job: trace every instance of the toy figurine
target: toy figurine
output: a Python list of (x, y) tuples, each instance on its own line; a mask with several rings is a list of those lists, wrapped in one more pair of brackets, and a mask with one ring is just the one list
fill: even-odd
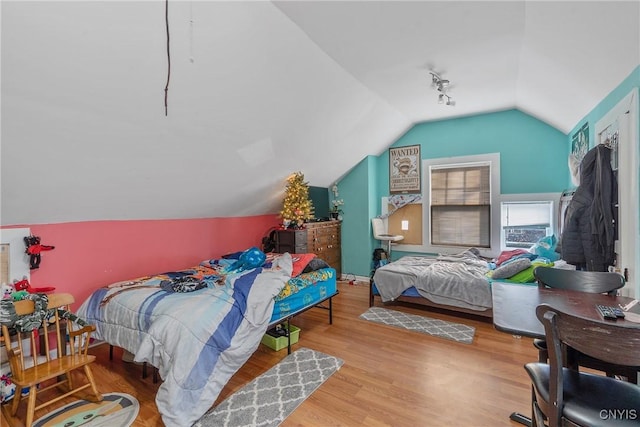
[(39, 268), (41, 260), (41, 251), (47, 251), (52, 250), (55, 248), (54, 246), (44, 245), (41, 244), (41, 240), (39, 236), (31, 235), (23, 238), (26, 246), (25, 254), (26, 253), (30, 255), (30, 269), (35, 269)]
[(44, 293), (54, 291), (56, 287), (45, 287), (35, 288), (31, 286), (27, 278), (23, 276), (23, 279), (19, 281), (15, 280), (13, 286), (15, 289), (15, 291), (25, 291), (29, 293)]
[(15, 287), (11, 284), (8, 284), (4, 283), (0, 286), (0, 299), (12, 299), (12, 295), (15, 291)]

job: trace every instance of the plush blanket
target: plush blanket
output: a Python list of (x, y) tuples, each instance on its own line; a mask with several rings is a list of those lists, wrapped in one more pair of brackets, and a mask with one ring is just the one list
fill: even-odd
[[(210, 408), (229, 379), (256, 350), (267, 328), (273, 309), (274, 299), (291, 277), (292, 261), (288, 253), (274, 260), (270, 268), (260, 268), (244, 271), (227, 273), (225, 269), (233, 260), (208, 261), (192, 269), (143, 278), (98, 289), (80, 307), (78, 315), (97, 327), (94, 337), (134, 353), (136, 362), (148, 362), (158, 368), (163, 381), (156, 396), (156, 404), (166, 426), (190, 426)], [(189, 276), (197, 279), (206, 286), (183, 286), (193, 281), (184, 279)]]
[(475, 310), (484, 310), (492, 306), (492, 302), (489, 281), (485, 275), (489, 271), (488, 263), (484, 260), (473, 250), (468, 250), (459, 254), (451, 255), (444, 255), (437, 258), (406, 256), (377, 269), (373, 279), (383, 301), (390, 301), (395, 299), (407, 289), (413, 286), (424, 297), (438, 304), (445, 304)]

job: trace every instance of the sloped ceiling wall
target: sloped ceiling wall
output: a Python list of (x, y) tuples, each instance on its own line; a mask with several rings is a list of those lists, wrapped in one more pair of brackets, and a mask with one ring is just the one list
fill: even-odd
[[(259, 2), (169, 1), (170, 69), (167, 115), (163, 106), (168, 64), (164, 1), (117, 2), (1, 2), (2, 70), (1, 189), (0, 225), (115, 219), (143, 219), (242, 216), (275, 213), (280, 209), (285, 179), (292, 172), (300, 170), (312, 186), (328, 186), (366, 156), (380, 154), (414, 123), (511, 108), (520, 109), (566, 132), (639, 64), (638, 2)], [(430, 82), (429, 69), (438, 71), (453, 82), (454, 109), (438, 105)]]

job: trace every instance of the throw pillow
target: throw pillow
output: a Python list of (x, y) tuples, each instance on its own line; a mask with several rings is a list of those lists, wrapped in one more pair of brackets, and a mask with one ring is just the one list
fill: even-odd
[(292, 277), (296, 277), (302, 273), (312, 259), (316, 257), (316, 255), (312, 253), (305, 253), (301, 254), (292, 254), (293, 268)]
[(532, 262), (531, 266), (512, 276), (508, 280), (513, 282), (520, 283), (530, 283), (535, 282), (535, 278), (533, 272), (534, 269), (538, 266), (552, 266), (555, 264), (552, 262), (549, 263), (542, 261), (535, 260), (537, 261)]
[(494, 279), (504, 279), (509, 278), (526, 269), (531, 266), (531, 260), (527, 258), (521, 258), (503, 265), (494, 270), (491, 277)]

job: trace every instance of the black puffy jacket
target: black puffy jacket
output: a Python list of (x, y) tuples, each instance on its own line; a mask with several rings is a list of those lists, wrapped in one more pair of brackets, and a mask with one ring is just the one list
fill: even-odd
[(580, 183), (566, 211), (565, 227), (561, 237), (561, 251), (562, 257), (567, 263), (583, 266), (592, 271), (606, 271), (608, 266), (613, 264), (615, 258), (614, 251), (615, 230), (614, 217), (614, 205), (617, 199), (617, 183), (610, 164), (611, 154), (610, 149), (600, 144), (586, 153), (581, 163), (580, 172)]

